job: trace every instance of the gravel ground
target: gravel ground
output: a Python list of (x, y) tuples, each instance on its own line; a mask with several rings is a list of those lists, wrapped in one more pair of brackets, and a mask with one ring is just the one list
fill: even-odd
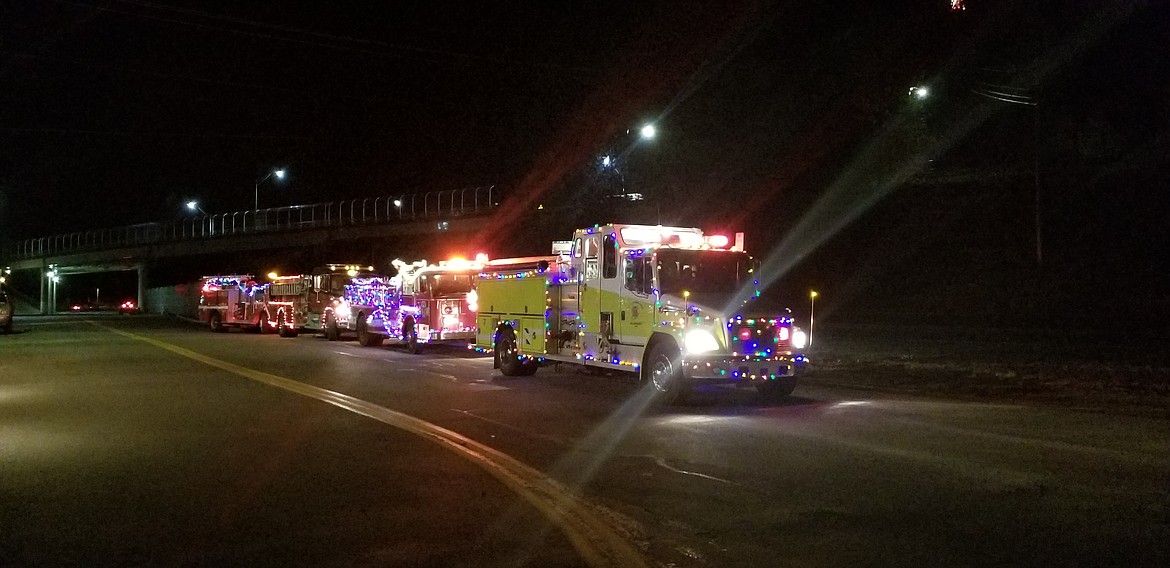
[(897, 328), (878, 326), (835, 326), (819, 332), (811, 352), (814, 368), (805, 381), (810, 384), (836, 385), (893, 392), (970, 399), (1050, 404), (1126, 414), (1152, 415), (1170, 418), (1170, 367), (1166, 346), (1170, 341), (1152, 334), (1138, 334), (1123, 338), (1078, 332), (1047, 332), (931, 327)]

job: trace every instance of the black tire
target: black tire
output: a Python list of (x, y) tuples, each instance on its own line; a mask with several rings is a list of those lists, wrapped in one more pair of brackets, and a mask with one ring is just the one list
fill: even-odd
[(278, 335), (283, 338), (293, 337), (297, 337), (297, 330), (288, 325), (286, 315), (283, 311), (278, 313), (277, 318), (278, 319), (277, 330)]
[(13, 321), (10, 319), (2, 328), (2, 332), (5, 334), (11, 334), (13, 330)]
[(529, 376), (534, 375), (540, 366), (538, 361), (531, 359), (524, 359), (521, 365), (520, 372), (520, 376)]
[(260, 320), (258, 326), (260, 334), (270, 334), (275, 331), (268, 316), (267, 312), (260, 315)]
[(423, 350), (422, 344), (418, 341), (418, 337), (415, 328), (415, 324), (413, 319), (407, 318), (403, 325), (402, 340), (408, 352), (415, 354), (421, 354)]
[(784, 378), (771, 380), (758, 384), (756, 388), (759, 394), (766, 399), (772, 401), (779, 401), (784, 399), (791, 395), (796, 386), (797, 382), (794, 377)]
[(362, 313), (359, 317), (357, 325), (357, 336), (359, 344), (366, 347), (378, 347), (382, 345), (384, 337), (379, 334), (369, 332), (366, 315)]
[(220, 333), (226, 331), (226, 329), (222, 322), (222, 317), (218, 311), (212, 310), (209, 314), (208, 323), (210, 331)]
[(338, 327), (337, 322), (333, 314), (331, 313), (326, 315), (326, 321), (324, 327), (324, 332), (325, 338), (329, 341), (338, 341), (340, 338), (340, 331)]
[(653, 391), (656, 402), (665, 405), (679, 404), (685, 401), (691, 390), (691, 384), (683, 377), (680, 362), (681, 354), (677, 346), (671, 341), (658, 341), (651, 349), (642, 366), (642, 379)]
[(512, 328), (508, 327), (503, 327), (497, 331), (497, 335), (495, 343), (495, 353), (498, 360), (498, 367), (503, 375), (508, 377), (521, 376), (525, 376), (524, 369), (524, 363), (519, 356), (517, 342)]

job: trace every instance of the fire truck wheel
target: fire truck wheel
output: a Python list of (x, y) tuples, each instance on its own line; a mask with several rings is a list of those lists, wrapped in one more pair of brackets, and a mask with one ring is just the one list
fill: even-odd
[(525, 359), (521, 364), (520, 373), (521, 376), (530, 376), (535, 374), (538, 369), (540, 365), (536, 360), (529, 359)]
[(225, 327), (223, 326), (221, 317), (218, 311), (211, 311), (209, 315), (209, 329), (213, 332), (221, 332), (225, 331)]
[(271, 321), (267, 313), (265, 313), (260, 316), (259, 330), (261, 334), (270, 334), (275, 331), (271, 323)]
[(378, 347), (382, 345), (384, 337), (378, 334), (369, 332), (366, 316), (364, 314), (359, 317), (357, 325), (357, 335), (359, 344), (366, 347)]
[(771, 401), (777, 401), (782, 400), (790, 395), (794, 390), (796, 386), (796, 380), (791, 378), (787, 380), (781, 379), (774, 380), (759, 384), (756, 387), (759, 394), (763, 397)]
[(691, 391), (691, 385), (682, 377), (682, 370), (679, 365), (680, 353), (678, 348), (670, 341), (658, 341), (652, 348), (642, 368), (642, 380), (648, 383), (648, 387), (654, 389), (655, 398), (659, 403), (668, 405), (683, 403)]
[(328, 314), (326, 317), (326, 323), (324, 327), (324, 332), (325, 338), (329, 341), (336, 341), (340, 339), (340, 332), (336, 320), (332, 314)]
[(413, 354), (422, 354), (423, 346), (419, 342), (413, 319), (408, 318), (403, 324), (403, 341), (408, 351)]
[(297, 330), (289, 326), (287, 322), (285, 313), (279, 312), (277, 317), (278, 321), (277, 330), (279, 336), (283, 338), (292, 337), (297, 337)]
[(510, 327), (503, 327), (498, 332), (495, 347), (495, 352), (498, 359), (498, 366), (502, 374), (508, 377), (524, 375), (523, 363), (519, 356), (515, 337), (514, 333)]

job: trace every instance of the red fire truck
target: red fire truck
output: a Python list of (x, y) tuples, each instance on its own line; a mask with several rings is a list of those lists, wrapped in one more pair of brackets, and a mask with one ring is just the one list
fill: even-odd
[(348, 264), (329, 264), (316, 269), (309, 275), (287, 276), (270, 275), (272, 282), (271, 304), (276, 305), (276, 326), (282, 333), (295, 336), (302, 329), (323, 333), (328, 340), (335, 341), (352, 331), (362, 346), (380, 346), (388, 338), (403, 344), (417, 354), (428, 337), (420, 334), (415, 325), (416, 310), (409, 306), (402, 306), (396, 280), (372, 271), (373, 267)]
[(267, 333), (274, 329), (268, 294), (268, 285), (257, 283), (251, 275), (226, 275), (224, 276), (206, 276), (201, 279), (202, 287), (198, 311), (200, 320), (207, 323), (210, 330), (217, 332), (225, 331), (231, 327), (244, 328), (249, 330)]
[(424, 259), (410, 264), (397, 259), (393, 263), (398, 272), (395, 278), (400, 300), (401, 312), (405, 314), (413, 313), (421, 342), (468, 341), (475, 338), (477, 305), (475, 288), (479, 272), (484, 268), (487, 258), (481, 254), (472, 261), (456, 258), (429, 265)]

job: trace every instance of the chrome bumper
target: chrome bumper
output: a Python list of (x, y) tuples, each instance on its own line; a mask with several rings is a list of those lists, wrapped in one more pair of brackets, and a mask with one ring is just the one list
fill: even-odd
[(689, 379), (722, 382), (761, 381), (789, 377), (796, 377), (802, 374), (808, 362), (808, 358), (801, 354), (776, 355), (768, 358), (716, 356), (705, 357), (701, 356), (686, 357), (682, 360), (684, 376)]

